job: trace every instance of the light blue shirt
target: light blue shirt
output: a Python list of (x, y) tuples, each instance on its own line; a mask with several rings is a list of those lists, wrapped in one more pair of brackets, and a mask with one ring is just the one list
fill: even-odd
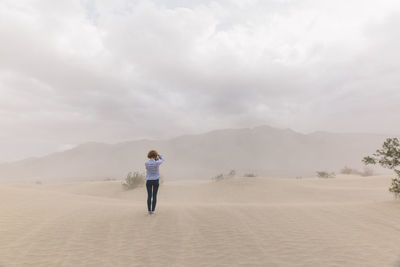
[(164, 159), (160, 154), (158, 160), (151, 159), (146, 162), (145, 161), (146, 171), (146, 180), (155, 180), (160, 179), (159, 169), (159, 165), (164, 161)]

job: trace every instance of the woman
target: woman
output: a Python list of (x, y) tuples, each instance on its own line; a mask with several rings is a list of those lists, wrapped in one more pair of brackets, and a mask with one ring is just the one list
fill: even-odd
[(159, 184), (160, 175), (159, 172), (159, 166), (164, 160), (162, 156), (158, 154), (159, 153), (155, 150), (149, 150), (147, 157), (150, 159), (145, 163), (146, 169), (146, 186), (148, 195), (147, 200), (148, 213), (149, 215), (154, 214), (155, 209), (157, 200), (157, 195)]

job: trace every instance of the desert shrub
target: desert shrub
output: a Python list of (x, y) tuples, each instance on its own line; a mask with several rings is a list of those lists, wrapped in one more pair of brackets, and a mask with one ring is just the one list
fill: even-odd
[(222, 174), (222, 173), (217, 175), (213, 177), (212, 176), (212, 180), (216, 181), (220, 181), (228, 178), (232, 178), (236, 176), (236, 172), (235, 170), (231, 170), (228, 174)]
[(317, 172), (317, 177), (320, 178), (334, 178), (336, 176), (334, 172), (328, 173), (330, 172), (324, 171), (317, 171), (316, 174)]
[(356, 175), (365, 176), (363, 177), (375, 175), (372, 169), (370, 168), (364, 168), (364, 170), (362, 171), (345, 166), (340, 172), (341, 174), (352, 175), (350, 174)]
[(212, 176), (212, 180), (216, 181), (220, 181), (224, 179), (224, 175), (223, 174), (219, 174), (217, 175), (213, 177)]
[(389, 189), (389, 191), (393, 193), (397, 199), (398, 198), (400, 197), (400, 171), (396, 170), (395, 169), (397, 178), (396, 176), (394, 179), (393, 177), (391, 185)]
[(42, 185), (42, 181), (38, 180), (35, 182), (35, 184), (40, 185)]
[(392, 180), (391, 186), (389, 187), (389, 191), (393, 193), (396, 198), (400, 197), (400, 143), (398, 138), (387, 138), (384, 142), (381, 149), (376, 150), (376, 152), (371, 156), (364, 157), (362, 161), (367, 165), (371, 164), (373, 165), (378, 164), (385, 168), (391, 169), (395, 172), (395, 176)]
[(247, 177), (257, 177), (257, 175), (253, 173), (246, 173), (242, 176)]
[(343, 174), (357, 174), (357, 175), (361, 173), (358, 170), (350, 168), (350, 167), (345, 166), (343, 169), (341, 169), (340, 173)]
[(145, 182), (145, 176), (143, 173), (135, 172), (129, 172), (126, 177), (125, 180), (126, 181), (122, 183), (122, 186), (127, 190), (133, 189), (140, 186), (143, 186)]

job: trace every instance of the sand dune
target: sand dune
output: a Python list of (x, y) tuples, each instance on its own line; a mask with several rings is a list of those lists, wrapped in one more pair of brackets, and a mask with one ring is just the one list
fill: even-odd
[(161, 186), (157, 214), (149, 217), (146, 213), (144, 188), (128, 191), (121, 190), (120, 182), (97, 182), (39, 185), (0, 185), (0, 266), (313, 266), (396, 266), (400, 258), (398, 247), (400, 240), (400, 202), (394, 200), (387, 190), (390, 181), (389, 177), (362, 177), (344, 176), (333, 179), (303, 179), (237, 178), (220, 182), (198, 181), (167, 181)]

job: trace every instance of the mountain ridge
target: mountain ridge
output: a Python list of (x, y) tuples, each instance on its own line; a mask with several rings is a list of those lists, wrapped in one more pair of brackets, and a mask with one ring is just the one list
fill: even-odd
[(0, 178), (7, 179), (43, 178), (54, 179), (66, 178), (71, 179), (81, 179), (122, 178), (129, 171), (144, 171), (144, 164), (148, 150), (156, 149), (167, 158), (161, 171), (167, 178), (205, 178), (234, 169), (241, 173), (250, 172), (265, 176), (273, 175), (280, 176), (295, 176), (310, 175), (317, 170), (327, 169), (336, 171), (346, 165), (356, 168), (362, 168), (361, 157), (374, 152), (389, 135), (316, 132), (305, 134), (289, 129), (281, 129), (272, 127), (268, 125), (261, 125), (254, 128), (220, 129), (200, 134), (178, 136), (170, 139), (158, 140), (142, 139), (111, 144), (95, 142), (88, 142), (67, 150), (50, 154), (42, 157), (32, 158), (14, 162), (0, 164)]

